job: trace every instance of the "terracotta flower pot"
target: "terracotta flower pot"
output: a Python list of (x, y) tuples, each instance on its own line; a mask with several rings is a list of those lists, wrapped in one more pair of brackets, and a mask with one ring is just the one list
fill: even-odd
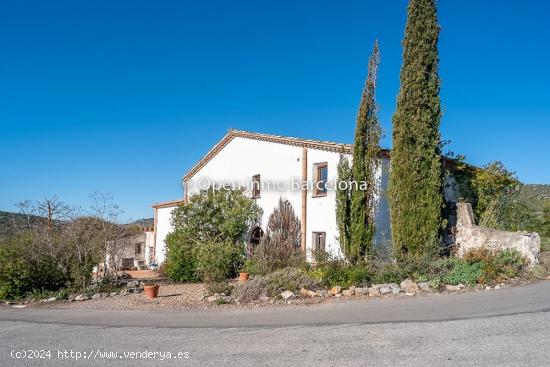
[(158, 297), (158, 294), (160, 286), (158, 285), (145, 285), (144, 288), (144, 292), (145, 296), (149, 299), (153, 299)]
[(249, 273), (247, 272), (240, 272), (239, 277), (239, 282), (247, 282), (249, 279)]

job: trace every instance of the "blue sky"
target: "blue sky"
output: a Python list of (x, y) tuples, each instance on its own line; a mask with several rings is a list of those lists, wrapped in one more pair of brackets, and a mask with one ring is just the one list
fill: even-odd
[[(3, 164), (0, 185), (0, 210), (15, 210), (14, 202), (56, 195), (74, 205), (88, 206), (88, 196), (95, 191), (110, 192), (125, 211), (125, 218), (152, 217), (151, 203), (182, 197), (180, 178), (230, 127), (255, 131), (351, 143), (357, 107), (373, 42), (379, 38), (381, 53), (378, 88), (379, 115), (386, 135), (382, 145), (391, 146), (391, 116), (395, 108), (401, 61), (401, 44), (406, 16), (406, 1), (157, 1), (20, 1), (3, 1), (0, 6), (0, 152)], [(439, 7), (443, 117), (442, 137), (453, 141), (449, 149), (465, 154), (471, 163), (479, 165), (499, 159), (527, 183), (550, 183), (549, 157), (550, 117), (549, 29), (547, 25), (550, 1), (440, 0)]]

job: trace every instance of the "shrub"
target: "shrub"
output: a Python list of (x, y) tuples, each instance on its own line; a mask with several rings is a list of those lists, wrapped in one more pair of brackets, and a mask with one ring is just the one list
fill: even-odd
[(234, 287), (227, 282), (212, 282), (207, 285), (207, 291), (209, 295), (219, 294), (223, 294), (227, 296), (231, 295), (233, 288)]
[(357, 286), (366, 284), (372, 279), (373, 274), (365, 264), (352, 265), (343, 260), (330, 257), (326, 254), (317, 254), (316, 259), (316, 266), (309, 271), (310, 276), (318, 281), (323, 285), (329, 287), (337, 285), (344, 287)]
[(248, 303), (253, 301), (259, 299), (264, 296), (267, 296), (267, 292), (266, 281), (264, 277), (260, 276), (252, 279), (248, 282), (237, 285), (233, 291), (233, 295), (238, 302), (244, 303)]
[(453, 285), (464, 284), (469, 286), (473, 286), (477, 284), (484, 274), (483, 269), (483, 264), (479, 262), (470, 263), (470, 262), (460, 259), (456, 259), (451, 260), (452, 268), (442, 279), (444, 283)]
[(195, 257), (194, 244), (190, 242), (182, 240), (180, 232), (176, 231), (167, 236), (166, 241), (168, 252), (165, 263), (164, 268), (165, 273), (173, 280), (180, 282), (195, 282), (199, 281), (196, 270), (196, 261)]
[(290, 202), (281, 198), (278, 205), (270, 216), (267, 224), (266, 233), (259, 246), (255, 249), (252, 257), (253, 261), (251, 268), (254, 274), (260, 274), (264, 275), (276, 270), (291, 267), (299, 267), (304, 265), (305, 261), (305, 257), (301, 250), (301, 226), (299, 218), (296, 216), (293, 208)]
[[(174, 230), (167, 238), (166, 274), (172, 279), (178, 281), (192, 282), (200, 280), (198, 275), (206, 276), (204, 270), (206, 266), (204, 253), (200, 265), (197, 256), (202, 246), (211, 246), (210, 242), (225, 243), (230, 243), (236, 246), (242, 242), (246, 232), (250, 226), (259, 221), (262, 214), (262, 209), (249, 198), (240, 190), (220, 189), (216, 190), (210, 189), (191, 196), (189, 201), (175, 209), (172, 218)], [(219, 274), (212, 274), (214, 278), (218, 278)]]
[(527, 263), (524, 257), (516, 250), (492, 251), (488, 249), (481, 248), (470, 251), (464, 255), (464, 259), (471, 264), (480, 264), (483, 271), (482, 275), (478, 280), (480, 284), (500, 282), (520, 275), (525, 268)]
[(284, 268), (276, 271), (265, 276), (259, 276), (252, 279), (248, 283), (239, 284), (235, 289), (233, 294), (238, 301), (244, 303), (253, 301), (262, 297), (279, 297), (281, 292), (288, 290), (297, 293), (303, 288), (310, 289), (316, 289), (320, 286), (319, 282), (311, 277), (304, 271), (300, 269), (290, 268)]
[(57, 291), (66, 285), (68, 281), (66, 275), (62, 272), (53, 258), (49, 256), (44, 256), (36, 259), (27, 255), (24, 251), (27, 247), (19, 247), (18, 243), (12, 242), (4, 245), (0, 245), (0, 299), (15, 299), (23, 297), (28, 293), (34, 290), (41, 291)]
[(197, 276), (204, 281), (209, 282), (221, 282), (235, 275), (237, 271), (243, 264), (245, 248), (243, 244), (234, 244), (230, 242), (219, 243), (211, 241), (208, 241), (196, 247), (195, 251), (196, 267)]

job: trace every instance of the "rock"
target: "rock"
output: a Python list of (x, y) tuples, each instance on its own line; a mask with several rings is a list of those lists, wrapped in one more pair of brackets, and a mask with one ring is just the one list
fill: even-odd
[(392, 287), (391, 289), (393, 294), (396, 295), (397, 295), (401, 292), (401, 288), (399, 287)]
[(384, 286), (380, 288), (379, 291), (381, 295), (386, 295), (384, 294), (392, 293), (392, 288), (389, 286)]
[(458, 284), (459, 289), (461, 290), (467, 287), (463, 284)]
[(368, 289), (368, 296), (371, 297), (377, 297), (381, 296), (381, 294), (380, 289), (373, 287), (369, 288)]
[(100, 296), (101, 294), (101, 298), (108, 298), (109, 297), (109, 293), (101, 293)]
[(419, 282), (418, 285), (420, 290), (426, 292), (432, 292), (432, 290), (431, 286), (429, 282)]
[(406, 296), (411, 297), (415, 296), (415, 294), (413, 293), (405, 293)]
[(371, 289), (372, 288), (379, 290), (383, 287), (387, 285), (384, 284), (374, 284), (376, 285), (372, 285)]
[(307, 292), (307, 297), (311, 298), (315, 298), (320, 296), (316, 293), (318, 292), (311, 291), (311, 290)]
[(342, 297), (342, 293), (339, 293), (333, 296), (336, 298), (341, 298)]
[(293, 292), (286, 290), (288, 291), (285, 291), (280, 294), (282, 299), (286, 301), (291, 299), (295, 298), (295, 294)]
[(347, 289), (350, 290), (353, 294), (354, 296), (356, 292), (356, 289), (358, 289), (354, 286), (352, 286)]
[(408, 278), (401, 282), (400, 287), (405, 293), (416, 294), (420, 292), (420, 288), (418, 284), (410, 279), (409, 280)]
[(101, 294), (97, 293), (95, 294), (90, 298), (93, 300), (97, 300), (101, 299)]
[(355, 290), (347, 289), (349, 290), (343, 290), (342, 295), (345, 297), (350, 297), (354, 295), (355, 294)]
[(76, 301), (85, 301), (89, 298), (86, 295), (82, 294), (77, 296), (73, 299)]
[(300, 291), (301, 296), (304, 297), (308, 297), (308, 292), (310, 291), (304, 288), (303, 287)]
[(358, 287), (356, 288), (355, 289), (355, 295), (358, 296), (363, 295), (367, 295), (368, 293), (368, 288), (364, 288)]
[(48, 303), (57, 301), (57, 298), (55, 297), (51, 297), (42, 301), (45, 303)]
[(494, 289), (496, 290), (500, 290), (501, 288), (500, 284), (499, 286), (498, 284), (497, 287), (496, 285)]
[(338, 286), (334, 286), (330, 291), (330, 293), (332, 296), (336, 296), (337, 294), (341, 294), (342, 292), (342, 287)]
[(485, 290), (491, 290), (492, 288), (490, 286), (486, 286)]
[(445, 285), (445, 287), (446, 291), (453, 292), (459, 291), (463, 289), (464, 288), (463, 284), (461, 288), (461, 285)]
[(11, 307), (18, 309), (22, 309), (28, 307), (25, 305), (17, 304), (19, 305), (14, 305)]
[(114, 297), (118, 295), (118, 293), (116, 292), (111, 292), (110, 295), (110, 297)]
[(319, 297), (324, 298), (330, 298), (331, 295), (328, 291), (324, 290), (319, 290), (314, 293)]

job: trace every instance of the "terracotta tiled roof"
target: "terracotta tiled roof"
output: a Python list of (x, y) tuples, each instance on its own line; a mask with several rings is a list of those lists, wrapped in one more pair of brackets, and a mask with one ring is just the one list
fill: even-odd
[[(351, 154), (352, 150), (352, 145), (332, 142), (297, 138), (268, 134), (251, 132), (239, 130), (230, 129), (226, 135), (183, 177), (184, 182), (192, 177), (216, 155), (230, 142), (236, 137), (281, 144), (319, 150), (323, 150), (338, 153)], [(380, 154), (385, 157), (389, 157), (389, 150), (383, 149)]]
[(164, 202), (156, 203), (151, 206), (154, 208), (158, 208), (173, 207), (178, 206), (178, 205), (183, 203), (185, 201), (182, 199), (180, 200), (176, 200)]

